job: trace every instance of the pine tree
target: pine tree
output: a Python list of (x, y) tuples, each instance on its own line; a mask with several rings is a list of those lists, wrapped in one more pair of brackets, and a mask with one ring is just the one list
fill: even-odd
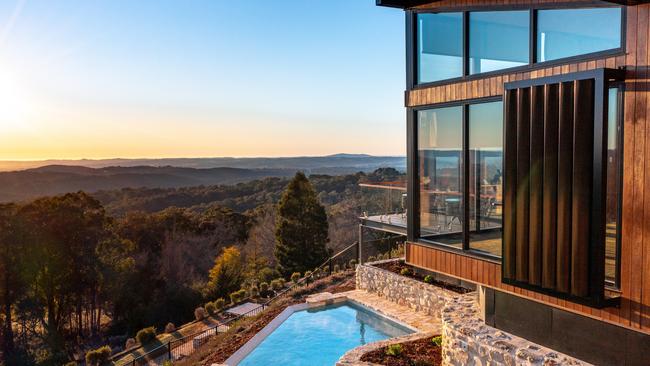
[(325, 209), (318, 200), (316, 192), (307, 178), (302, 172), (298, 172), (289, 184), (278, 204), (278, 212), (276, 220), (276, 240), (275, 253), (278, 269), (285, 277), (295, 272), (303, 273), (308, 270), (312, 270), (325, 261), (329, 254), (327, 247), (328, 239), (328, 223)]

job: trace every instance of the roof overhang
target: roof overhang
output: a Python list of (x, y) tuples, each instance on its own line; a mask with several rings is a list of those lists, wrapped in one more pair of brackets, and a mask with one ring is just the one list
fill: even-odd
[(379, 6), (391, 7), (404, 9), (435, 2), (438, 0), (433, 1), (431, 0), (376, 0), (376, 5)]
[[(376, 5), (380, 6), (391, 7), (397, 8), (406, 9), (414, 7), (421, 5), (435, 3), (441, 0), (376, 0)], [(649, 2), (650, 0), (606, 0), (605, 2), (613, 3), (623, 5), (636, 5)]]

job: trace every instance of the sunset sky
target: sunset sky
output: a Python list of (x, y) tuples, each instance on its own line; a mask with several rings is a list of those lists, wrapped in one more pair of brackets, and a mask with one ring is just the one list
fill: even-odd
[(375, 7), (375, 0), (259, 0), (237, 1), (215, 0), (108, 0), (96, 1), (6, 0), (0, 2), (0, 161), (57, 158), (268, 156), (322, 155), (341, 152), (386, 155), (405, 155), (403, 13), (398, 10)]

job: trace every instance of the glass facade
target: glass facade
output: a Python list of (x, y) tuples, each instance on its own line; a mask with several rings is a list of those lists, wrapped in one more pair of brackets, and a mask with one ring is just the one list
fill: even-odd
[(417, 14), (417, 83), (425, 83), (463, 76), (463, 13)]
[(488, 12), (470, 12), (469, 17), (469, 74), (474, 74), (498, 70), (513, 67), (525, 65), (529, 63), (530, 24), (529, 11), (492, 11)]
[(469, 244), (471, 249), (497, 256), (501, 256), (502, 221), (502, 206), (503, 184), (502, 180), (503, 160), (503, 102), (493, 102), (469, 105), (469, 201), (470, 223)]
[(537, 50), (537, 62), (553, 60), (617, 48), (621, 47), (621, 24), (622, 12), (621, 8), (594, 8), (590, 9), (561, 9), (539, 10), (537, 14), (537, 32), (536, 36)]
[(621, 174), (621, 157), (622, 151), (620, 145), (622, 130), (618, 100), (619, 88), (609, 88), (607, 132), (608, 139), (607, 144), (607, 155), (606, 200), (605, 204), (606, 216), (605, 248), (606, 252), (605, 259), (605, 276), (607, 283), (614, 285), (618, 285), (619, 272), (618, 274), (620, 254), (618, 242), (619, 242), (619, 216)]
[(463, 177), (463, 106), (418, 111), (417, 117), (418, 129), (418, 162), (420, 217), (420, 238), (454, 246), (462, 247)]
[[(500, 11), (476, 11), (440, 13), (416, 13), (416, 25), (415, 48), (417, 52), (414, 78), (416, 85), (459, 78), (479, 74), (603, 51), (620, 49), (622, 45), (622, 19), (623, 11), (621, 7), (597, 7), (599, 8), (518, 10)], [(535, 14), (534, 25), (531, 25), (531, 14)]]
[[(465, 221), (469, 223), (469, 248), (479, 252), (496, 256), (501, 256), (502, 220), (502, 209), (503, 119), (503, 103), (499, 101), (423, 110), (417, 112), (417, 140), (418, 154), (417, 159), (419, 183), (420, 224), (419, 235), (420, 239), (426, 240), (463, 249)], [(469, 151), (465, 150), (463, 142), (468, 134)], [(469, 191), (465, 191), (465, 175), (469, 177)], [(467, 153), (469, 157), (467, 166), (463, 158)], [(468, 120), (464, 120), (465, 108), (468, 108), (467, 112)], [(468, 210), (464, 210), (467, 199)]]

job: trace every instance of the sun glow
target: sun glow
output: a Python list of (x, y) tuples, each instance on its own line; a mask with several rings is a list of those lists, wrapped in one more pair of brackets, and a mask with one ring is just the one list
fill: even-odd
[(0, 69), (0, 133), (15, 132), (23, 130), (28, 127), (28, 115), (30, 110), (27, 96), (25, 92), (20, 88), (18, 83), (10, 73)]

